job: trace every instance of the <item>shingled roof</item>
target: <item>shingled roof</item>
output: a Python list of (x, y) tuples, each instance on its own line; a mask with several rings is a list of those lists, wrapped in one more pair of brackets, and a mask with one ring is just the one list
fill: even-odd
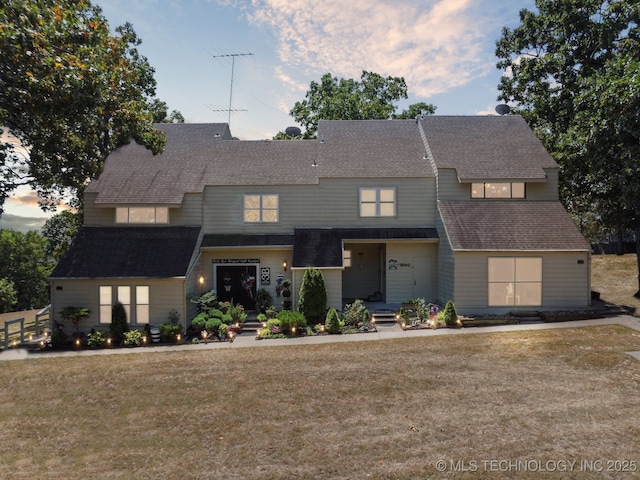
[(557, 165), (522, 117), (513, 115), (503, 116), (426, 116), (420, 120), (434, 163), (439, 168), (452, 168), (456, 170), (457, 176), (461, 182), (484, 181), (505, 179), (507, 180), (542, 181), (546, 179), (545, 168), (557, 168)]
[(439, 210), (453, 250), (488, 251), (588, 251), (592, 248), (580, 233), (570, 216), (566, 212), (560, 202), (545, 201), (507, 202), (509, 201), (447, 202), (440, 201)]
[(52, 279), (132, 277), (137, 278), (165, 278), (184, 277), (197, 244), (201, 227), (86, 227), (81, 228), (69, 249), (60, 261), (50, 277)]

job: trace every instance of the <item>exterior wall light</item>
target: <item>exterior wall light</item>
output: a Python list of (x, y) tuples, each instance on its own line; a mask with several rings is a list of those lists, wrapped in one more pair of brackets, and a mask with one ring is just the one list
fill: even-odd
[(283, 269), (286, 273), (288, 266), (288, 264), (286, 259), (285, 258), (282, 264)]

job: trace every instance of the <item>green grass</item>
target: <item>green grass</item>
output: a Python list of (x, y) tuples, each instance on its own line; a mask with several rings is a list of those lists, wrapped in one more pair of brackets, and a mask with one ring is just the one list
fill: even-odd
[(640, 349), (640, 332), (617, 326), (506, 333), (485, 333), (380, 341), (301, 346), (247, 348), (41, 359), (3, 362), (0, 371), (0, 472), (17, 472), (12, 478), (202, 479), (357, 478), (396, 479), (439, 478), (629, 478), (605, 472), (492, 472), (481, 469), (475, 472), (439, 473), (436, 468), (440, 460), (450, 467), (473, 461), (596, 461), (639, 461), (637, 447), (640, 442), (640, 363), (624, 352)]

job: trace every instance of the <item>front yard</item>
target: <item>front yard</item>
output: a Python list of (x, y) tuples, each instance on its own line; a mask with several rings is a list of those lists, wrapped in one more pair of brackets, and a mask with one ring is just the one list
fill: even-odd
[[(505, 333), (487, 333), (337, 344), (188, 351), (134, 355), (97, 356), (5, 362), (0, 371), (0, 464), (3, 472), (17, 472), (17, 478), (154, 478), (400, 478), (630, 478), (638, 475), (640, 432), (640, 363), (624, 352), (640, 350), (640, 333), (618, 326)], [(545, 465), (547, 472), (512, 470), (525, 466)], [(605, 471), (606, 467), (633, 469), (637, 472)]]

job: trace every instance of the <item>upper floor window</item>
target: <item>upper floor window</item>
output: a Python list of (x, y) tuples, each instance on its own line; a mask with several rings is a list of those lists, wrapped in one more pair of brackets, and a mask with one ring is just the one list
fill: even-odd
[(244, 222), (249, 223), (275, 223), (279, 221), (279, 196), (272, 194), (261, 194), (257, 195), (244, 195)]
[(396, 189), (393, 187), (380, 187), (376, 188), (360, 188), (360, 217), (393, 217), (396, 213)]
[(508, 183), (471, 183), (471, 198), (525, 198), (525, 182), (520, 182)]
[(118, 207), (116, 210), (116, 223), (145, 224), (168, 224), (168, 207)]

